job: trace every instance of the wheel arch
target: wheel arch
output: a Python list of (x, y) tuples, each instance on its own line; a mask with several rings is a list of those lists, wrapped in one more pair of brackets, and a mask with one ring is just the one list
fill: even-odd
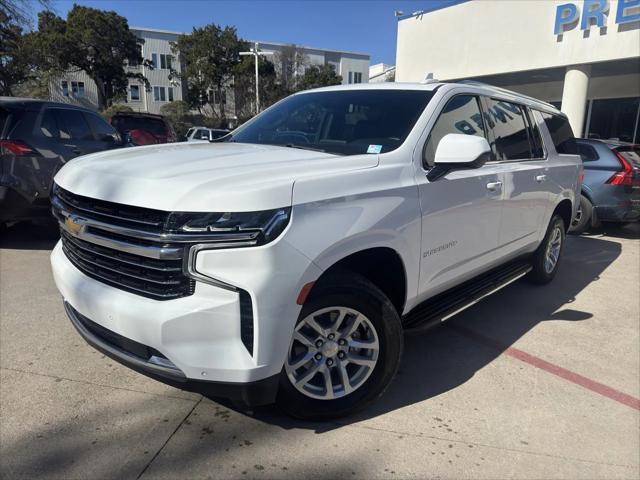
[(370, 281), (386, 295), (397, 310), (398, 315), (402, 315), (407, 299), (407, 273), (404, 262), (400, 254), (392, 248), (384, 246), (377, 246), (363, 249), (349, 254), (338, 260), (323, 272), (321, 276), (317, 279), (311, 292), (326, 279), (332, 275), (339, 274), (342, 270), (356, 273)]
[(563, 220), (565, 227), (565, 231), (569, 231), (573, 217), (573, 204), (571, 200), (567, 198), (563, 198), (556, 206), (551, 216), (553, 218), (554, 214), (559, 214)]

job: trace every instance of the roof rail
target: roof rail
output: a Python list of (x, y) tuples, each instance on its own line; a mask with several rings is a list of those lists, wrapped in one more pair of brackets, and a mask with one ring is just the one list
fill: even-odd
[(461, 80), (454, 83), (456, 83), (486, 87), (505, 93), (506, 93), (529, 100), (533, 102), (547, 106), (555, 110), (559, 110), (555, 106), (548, 102), (543, 101), (533, 97), (500, 87), (495, 86), (484, 82), (480, 82), (475, 80)]

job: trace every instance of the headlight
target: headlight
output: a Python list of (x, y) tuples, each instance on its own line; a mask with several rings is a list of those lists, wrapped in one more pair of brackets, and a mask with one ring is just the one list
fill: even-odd
[(287, 225), (290, 217), (291, 208), (281, 208), (277, 209), (253, 212), (223, 213), (187, 213), (183, 212), (171, 213), (167, 222), (167, 230), (174, 233), (183, 234), (194, 234), (200, 238), (204, 235), (211, 234), (212, 239), (223, 241), (249, 241), (253, 245), (260, 245), (270, 242), (280, 235)]

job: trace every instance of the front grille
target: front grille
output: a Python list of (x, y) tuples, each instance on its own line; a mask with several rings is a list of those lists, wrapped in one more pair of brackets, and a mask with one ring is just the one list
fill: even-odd
[[(167, 213), (158, 211), (94, 200), (72, 194), (56, 186), (52, 198), (53, 213), (61, 223), (62, 248), (69, 261), (87, 276), (119, 289), (157, 300), (169, 300), (188, 296), (194, 293), (195, 281), (183, 273), (184, 258), (190, 245), (183, 243), (169, 243), (160, 237)], [(86, 224), (73, 234), (65, 226), (65, 220), (77, 218), (96, 222)], [(142, 240), (133, 235), (137, 231), (159, 233), (157, 241)]]

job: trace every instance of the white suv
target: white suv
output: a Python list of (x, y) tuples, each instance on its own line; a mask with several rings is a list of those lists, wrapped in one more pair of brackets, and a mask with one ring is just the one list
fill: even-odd
[(401, 358), (404, 330), (424, 331), (525, 274), (536, 283), (547, 283), (555, 276), (580, 188), (581, 163), (567, 118), (550, 104), (478, 83), (432, 83), (422, 84), (394, 83), (329, 87), (295, 94), (276, 104), (217, 143), (157, 145), (98, 153), (69, 162), (56, 176), (52, 206), (61, 226), (61, 239), (51, 255), (54, 276), (72, 324), (91, 345), (131, 368), (177, 387), (253, 405), (275, 402), (296, 417), (327, 418), (349, 414), (380, 397), (394, 376)]

